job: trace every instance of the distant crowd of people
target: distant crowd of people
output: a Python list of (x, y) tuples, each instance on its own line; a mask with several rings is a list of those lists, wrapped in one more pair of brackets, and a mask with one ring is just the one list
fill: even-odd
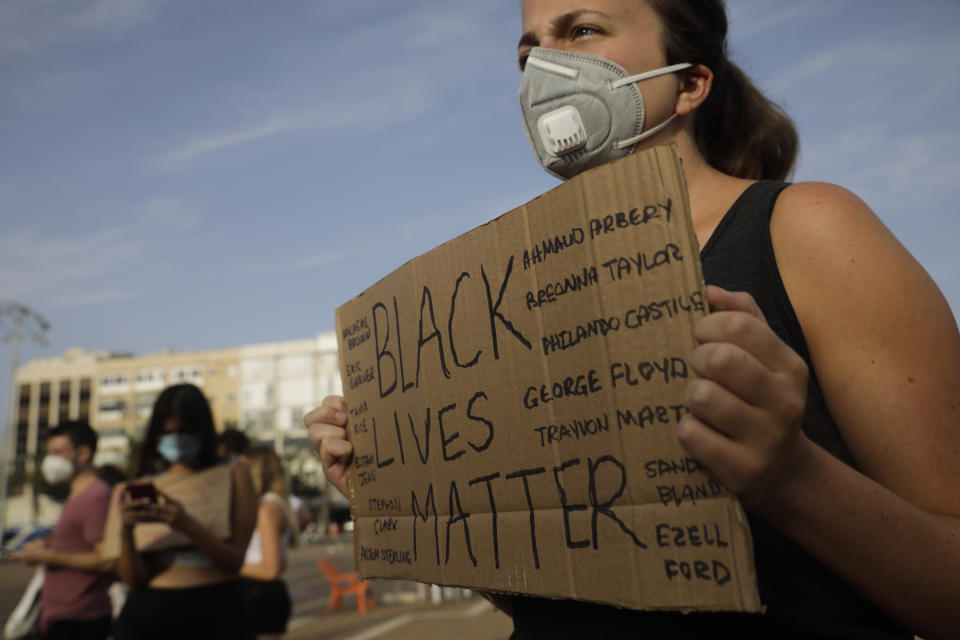
[[(229, 429), (218, 436), (209, 404), (202, 391), (192, 384), (179, 384), (167, 388), (157, 397), (146, 431), (140, 458), (130, 481), (114, 467), (101, 474), (94, 464), (98, 433), (85, 421), (66, 421), (48, 431), (41, 471), (50, 485), (69, 484), (69, 494), (50, 537), (27, 544), (11, 558), (44, 567), (40, 621), (43, 637), (53, 640), (232, 638), (280, 638), (285, 633), (293, 605), (284, 578), (288, 550), (296, 545), (300, 534), (314, 519), (302, 501), (290, 494), (282, 460), (271, 446), (252, 446), (245, 433)], [(229, 514), (223, 527), (190, 513), (168, 488), (195, 480), (203, 473), (212, 473), (230, 486), (220, 512)], [(144, 533), (159, 528), (165, 535), (178, 534), (176, 541), (160, 544)], [(103, 543), (113, 539), (113, 550), (107, 553)], [(118, 578), (126, 588), (116, 589)], [(123, 604), (116, 603), (118, 590)]]

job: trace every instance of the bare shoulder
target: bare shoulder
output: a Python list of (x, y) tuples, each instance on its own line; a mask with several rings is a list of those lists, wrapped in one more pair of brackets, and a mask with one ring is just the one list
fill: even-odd
[(775, 206), (771, 227), (772, 233), (784, 232), (791, 235), (790, 241), (806, 244), (816, 241), (820, 247), (824, 241), (831, 245), (843, 241), (847, 233), (856, 233), (866, 227), (872, 228), (876, 233), (884, 233), (893, 238), (867, 204), (855, 194), (846, 188), (833, 184), (821, 182), (804, 182), (791, 185), (782, 192)]
[[(822, 183), (802, 183), (785, 188), (776, 205), (770, 227), (773, 246), (780, 275), (803, 330), (816, 374), (835, 422), (859, 467), (867, 474), (934, 513), (956, 513), (960, 507), (960, 487), (960, 452), (945, 453), (942, 442), (955, 440), (959, 415), (955, 398), (960, 396), (960, 337), (952, 311), (929, 275), (862, 200), (843, 187)], [(904, 430), (909, 430), (910, 439), (903, 439)]]
[(913, 310), (920, 308), (923, 314), (949, 312), (937, 287), (919, 263), (902, 245), (864, 201), (847, 189), (833, 184), (818, 182), (806, 182), (792, 185), (783, 191), (775, 207), (770, 227), (773, 246), (781, 276), (803, 324), (804, 319), (815, 329), (821, 319), (831, 325), (843, 319), (835, 312), (844, 310), (854, 319), (858, 310), (869, 312), (880, 306), (888, 308), (911, 300)]
[(258, 508), (258, 512), (261, 516), (265, 515), (269, 517), (278, 519), (284, 515), (282, 507), (276, 502), (272, 500), (260, 500)]

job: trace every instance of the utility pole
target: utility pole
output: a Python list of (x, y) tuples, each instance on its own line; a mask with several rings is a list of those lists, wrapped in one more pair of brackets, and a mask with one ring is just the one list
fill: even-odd
[(6, 528), (6, 522), (8, 495), (8, 481), (15, 454), (18, 404), (16, 390), (16, 372), (20, 365), (20, 345), (27, 340), (45, 346), (47, 342), (46, 334), (50, 326), (45, 318), (24, 305), (12, 302), (0, 304), (0, 327), (3, 331), (3, 343), (11, 343), (11, 357), (9, 397), (6, 440), (7, 444), (0, 458), (0, 532)]

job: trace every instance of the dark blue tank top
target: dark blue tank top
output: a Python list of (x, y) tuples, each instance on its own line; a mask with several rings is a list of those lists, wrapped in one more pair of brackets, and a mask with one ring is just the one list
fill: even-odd
[[(762, 519), (749, 513), (761, 601), (768, 608), (764, 614), (647, 612), (626, 610), (597, 604), (524, 597), (514, 598), (514, 640), (541, 638), (657, 638), (709, 640), (755, 638), (795, 638), (887, 640), (913, 638), (803, 550)], [(732, 291), (746, 291), (754, 297), (772, 329), (806, 361), (811, 371), (803, 429), (808, 437), (847, 465), (856, 466), (829, 413), (813, 369), (803, 332), (779, 275), (770, 237), (770, 219), (777, 197), (788, 184), (763, 180), (747, 188), (726, 214), (701, 252), (705, 281)]]

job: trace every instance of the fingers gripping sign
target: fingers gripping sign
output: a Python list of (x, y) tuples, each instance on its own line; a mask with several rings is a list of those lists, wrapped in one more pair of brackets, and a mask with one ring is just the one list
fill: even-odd
[(803, 359), (775, 335), (752, 297), (744, 292), (733, 293), (714, 286), (707, 286), (707, 297), (712, 312), (695, 325), (694, 336), (698, 343), (691, 357), (691, 367), (698, 377), (689, 383), (686, 392), (686, 401), (689, 411), (678, 427), (678, 438), (681, 444), (749, 507), (758, 510), (785, 497), (790, 481), (805, 463), (811, 443), (801, 431), (807, 392), (808, 369)]
[(322, 401), (321, 406), (306, 414), (303, 420), (312, 444), (319, 455), (325, 476), (343, 494), (347, 495), (347, 471), (352, 460), (353, 446), (346, 438), (346, 406), (341, 396), (328, 396)]

